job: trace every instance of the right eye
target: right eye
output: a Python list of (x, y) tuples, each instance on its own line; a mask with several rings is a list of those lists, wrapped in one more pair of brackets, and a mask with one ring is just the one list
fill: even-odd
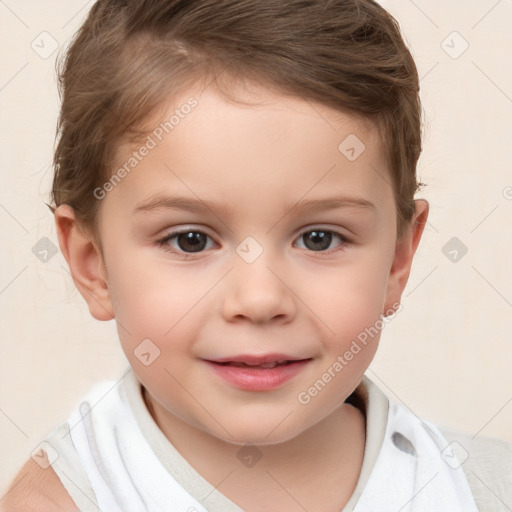
[(165, 250), (187, 257), (190, 254), (199, 253), (210, 247), (207, 247), (209, 240), (213, 241), (208, 235), (200, 231), (188, 229), (186, 230), (176, 231), (169, 233), (164, 237), (155, 242)]

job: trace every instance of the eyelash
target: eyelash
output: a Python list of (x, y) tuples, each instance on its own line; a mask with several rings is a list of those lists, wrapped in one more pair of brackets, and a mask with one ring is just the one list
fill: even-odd
[[(189, 259), (194, 257), (194, 255), (204, 253), (204, 250), (201, 251), (188, 253), (180, 250), (179, 251), (171, 247), (168, 243), (174, 238), (181, 234), (192, 233), (198, 233), (206, 235), (209, 238), (213, 240), (209, 235), (199, 230), (189, 228), (189, 229), (178, 230), (171, 232), (156, 241), (156, 244), (164, 250), (179, 255), (185, 259)], [(332, 234), (341, 243), (338, 247), (334, 249), (320, 251), (316, 251), (305, 249), (309, 252), (323, 254), (330, 254), (337, 251), (342, 251), (353, 243), (346, 237), (337, 231), (319, 227), (314, 227), (300, 233), (296, 240), (300, 240), (304, 235), (315, 231), (319, 231)]]

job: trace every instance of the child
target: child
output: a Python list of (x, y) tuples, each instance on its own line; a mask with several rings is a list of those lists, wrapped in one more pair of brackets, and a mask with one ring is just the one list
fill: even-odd
[(60, 76), (63, 97), (52, 194), (59, 244), (94, 319), (116, 320), (120, 341), (130, 365), (118, 381), (98, 383), (43, 443), (38, 465), (31, 458), (3, 501), (4, 510), (135, 512), (150, 511), (307, 511), (311, 512), (368, 511), (497, 511), (512, 507), (512, 446), (507, 442), (442, 431), (389, 398), (364, 374), (376, 352), (383, 325), (401, 311), (400, 300), (428, 214), (428, 202), (413, 197), (418, 188), (415, 169), (421, 149), (421, 111), (417, 70), (394, 19), (373, 0), (195, 0), (98, 0), (70, 47)]

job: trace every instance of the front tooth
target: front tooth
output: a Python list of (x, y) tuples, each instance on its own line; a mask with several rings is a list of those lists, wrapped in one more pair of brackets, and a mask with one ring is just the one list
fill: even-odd
[(229, 363), (233, 366), (238, 367), (246, 367), (259, 368), (270, 369), (274, 368), (279, 365), (286, 363), (286, 359), (282, 361), (275, 361), (267, 363), (257, 364), (252, 364), (241, 362), (233, 362)]

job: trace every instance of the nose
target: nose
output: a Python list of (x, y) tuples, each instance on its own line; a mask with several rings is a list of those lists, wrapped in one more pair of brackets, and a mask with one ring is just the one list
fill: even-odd
[(222, 313), (226, 321), (249, 321), (260, 324), (271, 322), (289, 323), (296, 315), (296, 300), (285, 275), (279, 269), (282, 265), (276, 265), (276, 258), (265, 251), (254, 261), (249, 263), (235, 253), (233, 259), (234, 267), (226, 277), (224, 297), (222, 307)]

